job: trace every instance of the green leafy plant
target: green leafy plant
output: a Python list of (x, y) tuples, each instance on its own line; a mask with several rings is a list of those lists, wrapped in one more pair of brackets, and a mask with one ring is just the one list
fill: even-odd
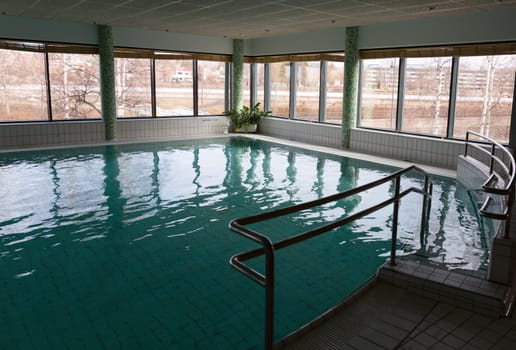
[(261, 111), (259, 107), (260, 107), (260, 103), (256, 103), (255, 105), (250, 108), (247, 106), (243, 106), (240, 110), (232, 109), (223, 114), (229, 117), (235, 130), (242, 130), (246, 132), (249, 128), (249, 125), (257, 124), (259, 120), (263, 117), (269, 116), (273, 112), (269, 111)]

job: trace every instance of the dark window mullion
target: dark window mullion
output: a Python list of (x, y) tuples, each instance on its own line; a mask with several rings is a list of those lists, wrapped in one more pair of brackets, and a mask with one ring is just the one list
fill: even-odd
[(193, 72), (193, 110), (194, 116), (198, 116), (199, 107), (198, 106), (198, 60), (194, 59), (192, 62), (193, 66), (192, 70)]
[(156, 79), (155, 72), (156, 74), (155, 65), (155, 59), (153, 58), (151, 59), (150, 60), (150, 65), (151, 93), (151, 109), (152, 117), (156, 117), (157, 115), (157, 109), (156, 88)]
[(457, 94), (457, 90), (459, 67), (459, 57), (453, 57), (452, 63), (451, 76), (450, 86), (449, 105), (448, 113), (447, 130), (447, 138), (453, 138), (454, 134), (455, 115), (455, 111)]
[(405, 75), (406, 59), (404, 58), (400, 58), (399, 65), (398, 88), (398, 97), (396, 115), (396, 131), (401, 131), (403, 122), (403, 113), (404, 91)]
[(45, 43), (45, 51), (44, 55), (45, 65), (45, 75), (47, 95), (47, 110), (49, 122), (53, 120), (51, 97), (50, 75), (49, 68), (49, 58), (48, 53), (47, 46)]

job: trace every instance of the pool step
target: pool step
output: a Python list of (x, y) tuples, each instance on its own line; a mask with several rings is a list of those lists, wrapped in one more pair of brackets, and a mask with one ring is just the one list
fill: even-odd
[(378, 277), (384, 281), (409, 290), (416, 294), (447, 303), (491, 317), (497, 317), (504, 316), (506, 312), (506, 297), (510, 291), (507, 286), (476, 277), (469, 276), (405, 258), (398, 258), (397, 263), (394, 267), (388, 263), (384, 264), (378, 271)]

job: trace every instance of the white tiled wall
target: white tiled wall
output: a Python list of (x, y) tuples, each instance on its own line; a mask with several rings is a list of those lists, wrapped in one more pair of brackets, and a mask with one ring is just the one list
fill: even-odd
[(142, 120), (128, 119), (118, 120), (117, 125), (117, 136), (120, 141), (162, 138), (197, 137), (201, 136), (218, 135), (227, 133), (229, 124), (228, 118), (224, 117), (187, 117), (183, 118), (174, 118), (162, 119), (158, 118)]
[(0, 149), (62, 145), (100, 142), (104, 140), (104, 126), (102, 121), (85, 121), (75, 122), (54, 122), (32, 123), (8, 124), (0, 124)]
[[(81, 144), (105, 142), (104, 123), (99, 120), (94, 121), (79, 121), (0, 124), (0, 149), (4, 149)], [(149, 139), (207, 136), (227, 133), (229, 121), (226, 117), (184, 117), (186, 118), (122, 119), (117, 121), (117, 141), (135, 141)]]
[(337, 125), (333, 125), (292, 120), (277, 118), (264, 118), (260, 120), (258, 132), (261, 134), (281, 138), (302, 142), (318, 145), (341, 148), (342, 132), (342, 128)]
[(350, 137), (350, 149), (353, 151), (379, 155), (391, 158), (404, 160), (417, 163), (452, 169), (456, 169), (458, 156), (464, 153), (464, 143), (459, 141), (432, 138), (428, 137), (401, 134), (363, 129), (352, 129)]
[[(361, 129), (352, 129), (350, 136), (350, 147), (352, 151), (374, 154), (431, 165), (454, 169), (457, 164), (458, 155), (463, 153), (464, 146), (462, 142), (421, 137)], [(95, 121), (75, 121), (11, 124), (0, 124), (0, 149), (47, 146), (105, 142), (103, 121)], [(229, 121), (225, 116), (207, 117), (162, 118), (146, 119), (121, 119), (117, 121), (117, 140), (122, 141), (143, 140), (147, 139), (197, 137), (227, 133)], [(324, 146), (341, 148), (342, 139), (341, 126), (276, 118), (265, 118), (260, 121), (258, 132), (261, 134)]]
[(457, 180), (461, 182), (466, 188), (471, 189), (481, 189), (483, 184), (489, 176), (489, 170), (487, 166), (469, 157), (465, 157), (461, 155), (458, 160), (457, 169)]

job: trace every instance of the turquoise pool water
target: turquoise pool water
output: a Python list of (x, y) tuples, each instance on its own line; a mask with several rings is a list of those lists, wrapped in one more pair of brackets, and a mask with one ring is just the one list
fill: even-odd
[[(231, 219), (321, 197), (378, 179), (396, 170), (392, 167), (243, 138), (223, 138), (208, 140), (184, 141), (0, 154), (0, 348), (13, 349), (262, 349), (264, 290), (228, 265), (229, 256), (257, 246), (226, 228)], [(372, 277), (388, 255), (392, 209), (388, 207), (349, 226), (277, 252), (276, 338), (280, 339), (338, 302)], [(413, 194), (402, 201), (400, 219), (401, 253), (422, 256), (453, 269), (481, 271), (486, 267), (488, 234), (479, 223), (475, 208), (466, 191), (450, 179), (435, 177), (429, 234), (423, 244), (419, 241), (420, 196)], [(348, 214), (383, 198), (392, 188), (387, 185), (363, 195), (258, 226), (275, 240)], [(403, 186), (422, 182), (421, 178), (403, 178)], [(261, 269), (261, 260), (250, 262)]]

